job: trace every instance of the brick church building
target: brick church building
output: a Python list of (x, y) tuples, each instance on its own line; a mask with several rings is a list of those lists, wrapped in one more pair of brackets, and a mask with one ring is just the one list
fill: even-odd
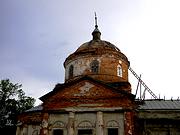
[(98, 28), (97, 23), (93, 32), (92, 33), (92, 40), (83, 44), (73, 53), (68, 56), (64, 62), (65, 74), (65, 82), (61, 84), (57, 84), (53, 90), (39, 98), (43, 103), (19, 115), (16, 134), (19, 135), (180, 135), (180, 100), (162, 100), (158, 99), (148, 100), (137, 100), (131, 92), (131, 85), (128, 79), (128, 71), (130, 64), (127, 57), (114, 45), (108, 41), (101, 40), (101, 33)]

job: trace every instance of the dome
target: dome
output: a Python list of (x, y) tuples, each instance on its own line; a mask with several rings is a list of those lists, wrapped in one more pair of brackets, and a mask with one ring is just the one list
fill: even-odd
[(99, 40), (92, 40), (83, 44), (77, 49), (75, 53), (78, 53), (93, 49), (104, 49), (109, 50), (116, 51), (120, 52), (119, 48), (118, 48), (114, 45), (107, 41)]
[(69, 55), (66, 59), (64, 63), (65, 71), (65, 82), (69, 82), (81, 77), (86, 76), (88, 76), (97, 80), (98, 80), (109, 83), (122, 82), (128, 82), (128, 69), (130, 64), (127, 57), (121, 52), (119, 48), (116, 47), (116, 46), (109, 42), (104, 40), (101, 40), (100, 35), (101, 37), (101, 33), (99, 30), (97, 25), (95, 25), (95, 29), (92, 33), (92, 37), (93, 37), (91, 41), (83, 43), (75, 52)]
[(91, 40), (91, 41), (84, 43), (73, 53), (67, 57), (65, 62), (66, 64), (66, 61), (71, 59), (75, 57), (81, 56), (92, 55), (97, 55), (110, 54), (119, 56), (120, 60), (121, 59), (129, 65), (129, 62), (127, 58), (120, 50), (120, 49), (111, 43), (107, 41), (101, 40)]
[(68, 63), (66, 62), (68, 61), (75, 58), (75, 57), (89, 55), (97, 55), (110, 54), (115, 55), (121, 59), (128, 65), (129, 65), (129, 62), (127, 58), (120, 50), (120, 49), (111, 43), (107, 41), (101, 40), (101, 33), (98, 28), (97, 23), (95, 26), (94, 32), (93, 30), (92, 35), (93, 39), (90, 41), (82, 44), (73, 54), (69, 55), (69, 57), (67, 57), (64, 64)]

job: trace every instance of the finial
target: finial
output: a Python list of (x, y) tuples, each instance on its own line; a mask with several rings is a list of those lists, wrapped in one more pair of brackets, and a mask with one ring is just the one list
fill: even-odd
[(100, 40), (100, 37), (101, 33), (98, 28), (97, 22), (97, 18), (96, 13), (95, 11), (95, 28), (93, 32), (92, 31), (93, 39), (94, 40)]
[(95, 13), (95, 27), (97, 28), (98, 27), (97, 23), (97, 19), (96, 12)]

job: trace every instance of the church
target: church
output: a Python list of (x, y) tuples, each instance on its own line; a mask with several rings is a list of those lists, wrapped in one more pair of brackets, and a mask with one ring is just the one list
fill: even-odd
[(180, 100), (162, 100), (164, 99), (139, 100), (132, 94), (131, 85), (128, 79), (128, 72), (130, 67), (130, 63), (126, 55), (121, 52), (119, 48), (107, 41), (101, 40), (101, 34), (96, 21), (95, 28), (92, 34), (92, 40), (83, 44), (73, 53), (68, 56), (64, 62), (65, 74), (65, 82), (61, 84), (57, 84), (54, 89), (40, 98), (43, 103), (40, 105), (26, 111), (19, 115), (18, 119), (16, 135), (180, 135)]

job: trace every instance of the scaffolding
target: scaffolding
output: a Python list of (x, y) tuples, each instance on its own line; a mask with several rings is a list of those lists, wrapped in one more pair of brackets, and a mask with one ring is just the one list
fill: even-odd
[(139, 77), (137, 74), (130, 66), (129, 69), (134, 76), (138, 79), (138, 83), (135, 95), (137, 95), (138, 87), (140, 84), (140, 88), (142, 84), (143, 85), (145, 89), (144, 90), (141, 94), (141, 88), (140, 89), (140, 99), (142, 100), (146, 99), (145, 98), (146, 91), (150, 93), (150, 94), (154, 99), (158, 99), (158, 98), (153, 92), (145, 83), (141, 78), (141, 74)]

